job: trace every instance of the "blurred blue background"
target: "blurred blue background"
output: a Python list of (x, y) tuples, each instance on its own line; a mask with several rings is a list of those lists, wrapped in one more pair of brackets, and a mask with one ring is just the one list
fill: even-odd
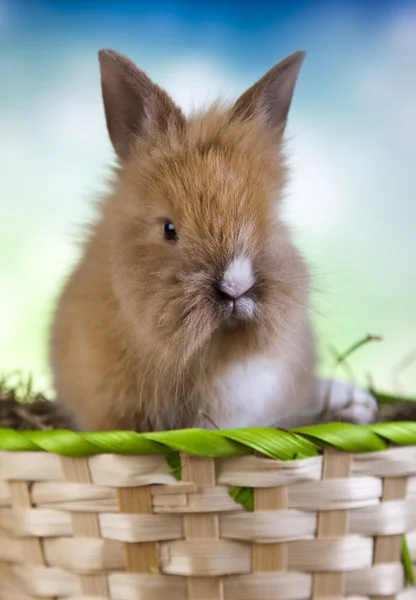
[[(101, 101), (97, 51), (104, 47), (117, 49), (132, 59), (171, 94), (186, 111), (208, 103), (219, 95), (234, 98), (278, 61), (299, 48), (307, 52), (294, 99), (287, 134), (287, 146), (293, 177), (286, 195), (285, 213), (299, 244), (313, 268), (315, 289), (311, 308), (319, 336), (322, 372), (331, 369), (330, 345), (342, 350), (367, 333), (381, 334), (384, 341), (364, 347), (350, 362), (362, 382), (369, 372), (378, 388), (416, 394), (416, 363), (409, 363), (416, 346), (416, 76), (416, 2), (393, 1), (343, 2), (259, 2), (110, 2), (20, 1), (0, 0), (0, 301), (0, 373), (16, 369), (34, 373), (38, 387), (49, 387), (47, 356), (48, 329), (56, 294), (77, 256), (78, 227), (92, 214), (91, 203), (103, 190), (113, 152), (107, 137)], [(397, 377), (397, 364), (408, 356), (409, 367)]]

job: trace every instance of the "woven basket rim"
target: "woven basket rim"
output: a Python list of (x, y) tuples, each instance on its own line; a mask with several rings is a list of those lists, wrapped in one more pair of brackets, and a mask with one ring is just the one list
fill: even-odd
[(315, 456), (328, 447), (347, 452), (358, 453), (383, 451), (392, 445), (403, 446), (416, 446), (416, 422), (402, 421), (381, 423), (370, 425), (355, 425), (347, 423), (331, 423), (286, 430), (259, 427), (223, 430), (184, 429), (149, 433), (137, 433), (130, 431), (76, 432), (67, 430), (27, 431), (0, 428), (0, 451), (13, 452), (44, 452), (74, 457), (89, 456), (100, 454), (138, 455), (155, 454), (168, 454), (179, 451), (202, 458), (225, 458), (257, 452), (262, 455), (279, 460), (295, 460)]

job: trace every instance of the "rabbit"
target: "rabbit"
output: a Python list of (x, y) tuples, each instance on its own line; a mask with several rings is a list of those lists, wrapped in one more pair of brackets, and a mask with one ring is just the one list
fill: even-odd
[[(98, 215), (84, 241), (81, 258), (64, 287), (58, 301), (51, 330), (50, 359), (57, 398), (75, 430), (132, 430), (140, 432), (186, 428), (293, 427), (317, 422), (325, 406), (328, 388), (314, 377), (316, 355), (314, 338), (308, 313), (309, 279), (307, 263), (293, 244), (290, 232), (280, 218), (280, 206), (288, 175), (284, 153), (284, 133), (295, 85), (305, 53), (296, 52), (280, 62), (229, 106), (219, 102), (186, 118), (170, 97), (127, 57), (113, 50), (99, 50), (101, 86), (107, 130), (117, 157), (109, 194), (101, 202)], [(376, 403), (370, 395), (360, 390), (353, 402), (345, 384), (336, 383), (333, 417), (367, 424), (375, 419)]]

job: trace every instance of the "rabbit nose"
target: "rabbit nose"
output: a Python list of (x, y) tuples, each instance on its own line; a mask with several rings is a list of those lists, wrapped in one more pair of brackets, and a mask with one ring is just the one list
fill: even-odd
[(248, 258), (237, 258), (230, 262), (222, 278), (217, 285), (217, 289), (225, 299), (237, 300), (239, 298), (252, 288), (255, 282), (251, 262)]

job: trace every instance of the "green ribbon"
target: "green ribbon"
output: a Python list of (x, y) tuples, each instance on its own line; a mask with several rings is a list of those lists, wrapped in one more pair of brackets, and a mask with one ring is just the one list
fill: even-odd
[(192, 429), (145, 433), (137, 433), (129, 431), (115, 432), (76, 432), (64, 430), (40, 431), (18, 431), (11, 429), (0, 429), (0, 451), (18, 452), (23, 451), (43, 451), (72, 457), (89, 456), (105, 453), (131, 455), (156, 454), (166, 454), (177, 451), (203, 458), (222, 458), (236, 456), (254, 452), (279, 460), (301, 459), (317, 455), (325, 446), (343, 451), (356, 453), (380, 451), (386, 449), (390, 443), (397, 445), (416, 445), (416, 422), (395, 422), (363, 426), (344, 423), (333, 423), (293, 429), (288, 431), (265, 428), (247, 428), (227, 430), (214, 430)]

